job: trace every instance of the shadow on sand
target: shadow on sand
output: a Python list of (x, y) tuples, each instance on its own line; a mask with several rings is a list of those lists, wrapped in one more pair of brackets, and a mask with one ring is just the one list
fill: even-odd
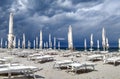
[[(20, 76), (14, 75), (10, 78), (9, 78), (6, 76), (7, 77), (2, 79), (35, 79), (31, 76)], [(45, 79), (45, 77), (37, 75), (35, 75), (36, 77), (36, 79)]]
[(120, 62), (116, 62), (115, 64), (111, 62), (107, 63), (115, 66), (116, 66), (120, 65)]
[(84, 70), (86, 69), (81, 69), (76, 72), (72, 71), (65, 71), (69, 73), (70, 72), (74, 74), (82, 74), (89, 73), (93, 71), (97, 71), (98, 70), (88, 69)]

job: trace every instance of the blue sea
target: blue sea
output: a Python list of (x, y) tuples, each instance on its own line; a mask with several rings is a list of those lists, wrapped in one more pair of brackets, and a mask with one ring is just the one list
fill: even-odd
[[(117, 47), (111, 47), (107, 50), (110, 52), (116, 52), (120, 49)], [(84, 47), (78, 47), (74, 48), (74, 50), (80, 51), (84, 51)], [(62, 47), (59, 49), (67, 50), (69, 48), (67, 47)], [(93, 47), (93, 49), (92, 47), (93, 51), (99, 50), (96, 48), (98, 47)], [(101, 47), (98, 49), (101, 51), (104, 49)], [(87, 47), (89, 48), (85, 49), (89, 51), (90, 49), (90, 47)], [(30, 49), (33, 49), (33, 47), (30, 47)], [(55, 48), (58, 49), (58, 47)], [(3, 48), (5, 48), (4, 46)], [(22, 47), (21, 46), (21, 48), (22, 48)], [(26, 48), (27, 50), (27, 47)]]
[[(115, 52), (119, 50), (119, 48), (117, 47), (110, 47), (108, 50), (108, 51), (113, 52)], [(80, 51), (84, 51), (84, 47), (77, 47), (73, 49)], [(92, 48), (94, 51), (99, 49), (96, 48), (98, 47), (95, 47)], [(61, 47), (61, 49), (69, 49), (66, 47)], [(103, 50), (102, 46), (99, 50), (102, 51)], [(85, 50), (88, 50), (89, 52), (90, 49), (90, 47)]]

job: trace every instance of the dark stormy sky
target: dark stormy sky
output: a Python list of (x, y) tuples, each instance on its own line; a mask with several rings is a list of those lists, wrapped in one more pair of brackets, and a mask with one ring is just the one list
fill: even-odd
[(86, 37), (87, 41), (87, 43), (89, 46), (90, 34), (93, 33), (94, 42), (94, 46), (96, 46), (96, 40), (100, 39), (100, 45), (101, 43), (101, 33), (103, 26), (106, 30), (106, 34), (109, 40), (109, 43), (111, 47), (113, 46), (117, 46), (118, 40), (119, 37), (120, 39), (120, 0), (0, 0), (0, 38), (3, 38), (5, 42), (6, 39), (7, 41), (8, 27), (9, 17), (9, 13), (12, 11), (14, 14), (14, 35), (18, 38), (22, 40), (22, 34), (25, 33), (26, 37), (26, 41), (29, 40), (30, 40), (32, 43), (36, 36), (40, 37), (39, 36), (39, 31), (42, 30), (43, 32), (43, 39), (44, 41), (48, 41), (48, 34), (51, 33), (53, 39), (54, 36), (58, 38), (64, 38), (64, 40), (61, 40), (62, 47), (63, 46), (67, 46), (67, 38), (68, 26), (71, 25), (72, 25), (73, 31), (73, 36), (74, 46), (83, 46), (83, 41)]

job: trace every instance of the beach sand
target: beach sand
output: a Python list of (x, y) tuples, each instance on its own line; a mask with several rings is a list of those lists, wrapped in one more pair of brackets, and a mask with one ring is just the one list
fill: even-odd
[[(120, 65), (115, 66), (112, 64), (103, 64), (103, 61), (99, 61), (93, 62), (97, 64), (95, 67), (95, 70), (93, 71), (79, 73), (75, 74), (72, 72), (66, 72), (66, 69), (61, 70), (55, 69), (53, 69), (53, 67), (54, 61), (44, 63), (40, 64), (42, 63), (36, 63), (33, 61), (27, 60), (27, 58), (18, 57), (13, 55), (11, 55), (16, 59), (14, 60), (18, 60), (21, 64), (27, 65), (26, 66), (30, 65), (31, 66), (35, 66), (41, 68), (42, 68), (44, 69), (35, 73), (37, 78), (38, 79), (43, 79), (41, 78), (46, 79), (120, 79)], [(73, 60), (77, 61), (82, 62), (86, 61), (86, 55), (81, 54), (83, 55), (82, 56), (77, 58), (78, 57), (74, 57)], [(58, 60), (71, 59), (71, 57), (62, 57), (58, 55), (53, 55), (57, 61)], [(31, 78), (27, 78), (21, 75), (16, 75), (11, 78), (12, 79), (33, 79)], [(1, 51), (0, 56), (0, 57), (4, 57), (11, 56), (10, 54), (9, 56), (9, 54), (5, 52), (3, 54)], [(0, 75), (0, 79), (8, 79), (8, 77), (6, 76)]]

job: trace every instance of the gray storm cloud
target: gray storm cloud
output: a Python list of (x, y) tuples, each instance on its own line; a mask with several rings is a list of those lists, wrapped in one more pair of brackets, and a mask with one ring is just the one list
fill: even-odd
[[(66, 34), (68, 30), (68, 25), (72, 24), (73, 30), (74, 40), (76, 40), (76, 42), (80, 42), (79, 41), (83, 42), (83, 39), (86, 38), (89, 40), (89, 37), (92, 32), (94, 34), (94, 38), (95, 40), (100, 39), (101, 41), (101, 31), (102, 27), (105, 27), (108, 33), (107, 34), (107, 35), (111, 42), (116, 44), (117, 43), (117, 39), (120, 37), (118, 34), (120, 33), (118, 29), (120, 29), (119, 26), (120, 22), (119, 24), (120, 16), (119, 18), (120, 12), (120, 1), (118, 0), (75, 0), (77, 1), (71, 0), (59, 0), (55, 1), (51, 0), (14, 0), (14, 1), (10, 3), (6, 3), (6, 6), (0, 6), (0, 11), (2, 16), (0, 16), (2, 20), (0, 20), (1, 24), (0, 26), (1, 33), (3, 33), (3, 35), (7, 34), (7, 27), (9, 11), (13, 11), (15, 15), (14, 16), (14, 26), (16, 35), (22, 35), (23, 32), (25, 32), (29, 39), (33, 39), (35, 38), (35, 34), (38, 35), (39, 30), (42, 29), (44, 33), (44, 39), (47, 39), (48, 33), (52, 33), (54, 37), (55, 36), (62, 37), (66, 39), (67, 39), (67, 34)], [(31, 32), (31, 37), (29, 36), (28, 32)], [(6, 8), (3, 8), (7, 6), (10, 6)], [(114, 39), (110, 36), (114, 36)], [(6, 2), (10, 2), (7, 0), (6, 0)], [(2, 34), (1, 34), (0, 36), (2, 36)], [(80, 35), (79, 36), (79, 37), (76, 36)], [(3, 19), (4, 17), (4, 21)], [(117, 33), (116, 31), (117, 29)]]

